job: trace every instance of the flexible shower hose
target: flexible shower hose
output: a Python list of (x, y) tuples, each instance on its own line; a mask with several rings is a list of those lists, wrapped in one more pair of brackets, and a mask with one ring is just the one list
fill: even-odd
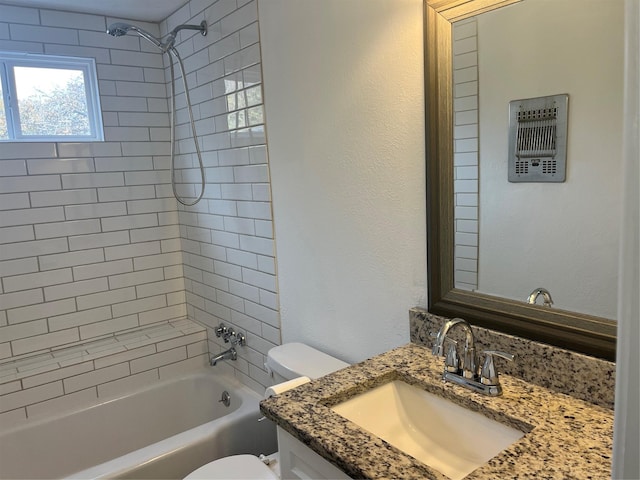
[[(205, 188), (205, 175), (201, 152), (198, 142), (190, 98), (183, 63), (176, 49), (172, 47), (165, 52), (169, 55), (171, 81), (171, 127), (170, 131), (171, 137), (171, 182), (173, 193), (178, 202), (185, 206), (192, 206), (199, 202), (203, 196)], [(178, 62), (183, 82), (183, 86), (188, 110), (193, 138), (199, 165), (201, 180), (201, 188), (200, 193), (193, 202), (189, 202), (180, 197), (177, 191), (175, 176), (175, 124), (176, 120), (175, 91), (175, 72), (171, 53), (175, 56)]]

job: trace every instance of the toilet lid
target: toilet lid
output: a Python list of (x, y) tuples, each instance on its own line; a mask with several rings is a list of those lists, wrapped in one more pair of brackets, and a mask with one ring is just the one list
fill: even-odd
[(217, 480), (233, 479), (260, 480), (277, 480), (278, 478), (271, 469), (256, 457), (252, 455), (234, 455), (213, 461), (199, 468), (188, 475), (184, 480), (194, 480), (198, 479)]

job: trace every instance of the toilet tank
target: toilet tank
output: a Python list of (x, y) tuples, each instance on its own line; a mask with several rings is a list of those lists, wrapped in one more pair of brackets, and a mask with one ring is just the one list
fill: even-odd
[(274, 383), (279, 383), (293, 379), (302, 376), (306, 376), (313, 380), (338, 370), (349, 366), (350, 365), (338, 359), (305, 344), (295, 342), (293, 343), (287, 343), (273, 348), (269, 350), (265, 366), (274, 379)]

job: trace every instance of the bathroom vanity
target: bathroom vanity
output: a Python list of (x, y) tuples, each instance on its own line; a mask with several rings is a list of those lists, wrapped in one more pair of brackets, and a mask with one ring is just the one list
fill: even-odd
[[(306, 453), (302, 446), (308, 446), (310, 462), (317, 459), (316, 455), (352, 478), (445, 479), (449, 477), (350, 421), (333, 410), (336, 405), (382, 385), (398, 380), (521, 432), (523, 436), (463, 478), (468, 479), (497, 479), (516, 478), (601, 479), (610, 477), (613, 430), (613, 411), (508, 375), (500, 375), (504, 395), (496, 397), (480, 395), (455, 384), (442, 382), (443, 359), (432, 355), (431, 349), (420, 345), (408, 344), (260, 402), (263, 413), (277, 424), (283, 436), (291, 437), (281, 454), (283, 468), (289, 458), (300, 459), (298, 468), (304, 468)], [(382, 419), (387, 413), (382, 409), (378, 413)], [(293, 456), (289, 455), (289, 448), (297, 449)], [(329, 479), (336, 472), (328, 469)], [(282, 478), (290, 478), (284, 469)]]

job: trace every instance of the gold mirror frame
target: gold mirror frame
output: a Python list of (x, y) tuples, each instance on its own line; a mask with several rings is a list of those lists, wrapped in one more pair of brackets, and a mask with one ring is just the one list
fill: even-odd
[(431, 313), (448, 317), (461, 317), (476, 325), (606, 359), (615, 361), (616, 334), (617, 322), (590, 315), (532, 305), (526, 303), (454, 288), (454, 233), (452, 67), (452, 22), (521, 1), (517, 0), (425, 0), (425, 60), (426, 132), (427, 214), (428, 309)]

